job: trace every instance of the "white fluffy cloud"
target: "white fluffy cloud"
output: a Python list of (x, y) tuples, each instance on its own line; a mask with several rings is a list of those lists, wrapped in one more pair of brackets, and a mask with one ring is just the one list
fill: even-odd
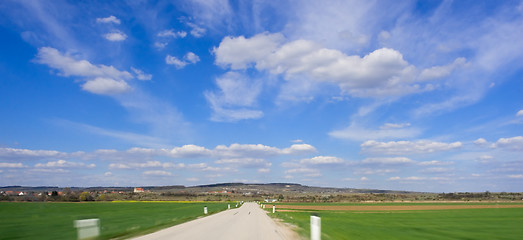
[(233, 69), (242, 69), (253, 67), (261, 71), (266, 70), (273, 74), (281, 74), (288, 80), (298, 77), (303, 78), (304, 76), (317, 82), (325, 82), (337, 84), (344, 93), (359, 97), (376, 97), (401, 96), (413, 93), (432, 90), (433, 86), (425, 83), (428, 78), (442, 77), (449, 75), (444, 71), (450, 71), (463, 62), (463, 59), (457, 59), (455, 63), (448, 66), (436, 67), (426, 70), (422, 77), (416, 68), (403, 59), (403, 55), (394, 49), (384, 48), (378, 49), (362, 57), (353, 55), (349, 56), (337, 50), (324, 48), (312, 41), (300, 40), (284, 43), (285, 39), (281, 34), (272, 34), (264, 33), (248, 38), (241, 36), (235, 38), (231, 37), (224, 38), (218, 47), (213, 50), (216, 56), (216, 64)]
[(405, 155), (416, 154), (433, 153), (452, 150), (460, 148), (464, 145), (460, 142), (447, 143), (431, 141), (427, 140), (411, 141), (402, 141), (380, 142), (371, 140), (365, 142), (360, 145), (364, 153), (372, 154), (393, 155)]
[(516, 115), (517, 116), (519, 116), (517, 117), (523, 116), (523, 109), (521, 110), (519, 110)]
[(136, 74), (136, 78), (139, 80), (151, 80), (152, 78), (152, 74), (147, 74), (142, 71), (142, 70), (134, 68), (135, 67), (131, 67), (131, 70)]
[(43, 47), (38, 49), (38, 53), (35, 60), (37, 63), (44, 64), (59, 71), (59, 74), (66, 77), (71, 76), (83, 77), (88, 79), (82, 85), (82, 89), (96, 94), (110, 95), (122, 93), (129, 91), (131, 88), (125, 80), (132, 79), (133, 77), (129, 72), (118, 70), (112, 66), (101, 65), (94, 65), (85, 60), (77, 60), (69, 55), (65, 54), (62, 54), (56, 49), (48, 47)]
[(417, 136), (422, 132), (419, 128), (409, 127), (409, 125), (400, 126), (399, 124), (393, 126), (387, 125), (380, 127), (380, 129), (370, 129), (362, 127), (354, 123), (353, 123), (344, 129), (331, 131), (329, 134), (332, 137), (342, 139), (357, 141), (362, 141), (372, 139), (390, 139), (405, 138), (409, 138)]
[(250, 158), (227, 158), (225, 159), (221, 159), (216, 161), (216, 163), (221, 164), (227, 164), (235, 166), (248, 167), (263, 168), (267, 168), (273, 165), (269, 162), (264, 159)]
[(152, 171), (147, 171), (143, 172), (143, 175), (148, 176), (172, 176), (172, 173), (166, 171), (160, 170), (150, 170)]
[(90, 80), (86, 82), (82, 85), (82, 89), (89, 92), (102, 95), (108, 95), (119, 94), (127, 92), (131, 90), (131, 88), (125, 81), (121, 80), (116, 80), (111, 78), (97, 77), (96, 79)]
[(21, 163), (2, 163), (4, 162), (0, 163), (0, 168), (22, 168), (27, 167)]
[(305, 159), (300, 160), (300, 163), (303, 164), (317, 165), (330, 164), (340, 164), (344, 162), (343, 159), (337, 157), (329, 156), (316, 156), (316, 157)]
[(173, 65), (178, 69), (179, 69), (183, 68), (189, 64), (194, 64), (200, 61), (200, 58), (195, 54), (191, 52), (189, 52), (182, 58), (184, 59), (180, 59), (176, 57), (169, 55), (166, 56), (165, 60), (166, 64)]
[(29, 159), (33, 158), (38, 159), (53, 158), (57, 158), (66, 156), (68, 154), (57, 151), (51, 150), (34, 150), (26, 149), (6, 148), (0, 148), (0, 158), (7, 159)]
[(397, 177), (391, 177), (387, 180), (392, 181), (422, 181), (427, 179), (428, 178), (415, 176), (407, 177), (401, 177), (395, 176)]
[(372, 164), (387, 165), (397, 165), (414, 163), (414, 161), (408, 158), (404, 157), (382, 157), (378, 158), (367, 158), (363, 160), (362, 161), (363, 164), (369, 164), (374, 165)]
[(57, 161), (52, 161), (45, 163), (41, 163), (35, 164), (35, 168), (93, 168), (97, 165), (93, 164), (87, 164), (79, 162), (72, 162), (64, 160), (59, 160)]
[(182, 38), (186, 37), (187, 33), (184, 31), (179, 31), (175, 32), (174, 29), (170, 29), (162, 31), (157, 34), (158, 37), (167, 37), (178, 38), (178, 37)]
[(492, 147), (497, 148), (502, 148), (515, 151), (523, 151), (523, 136), (515, 136), (517, 137), (507, 138), (501, 138), (496, 141), (496, 143), (492, 144)]
[(99, 23), (110, 23), (119, 24), (121, 23), (120, 19), (116, 18), (115, 16), (111, 15), (111, 16), (104, 18), (98, 18), (95, 20)]
[(190, 34), (194, 37), (198, 38), (203, 37), (207, 30), (201, 27), (196, 24), (189, 22), (185, 23), (191, 28)]
[(488, 142), (487, 143), (486, 139), (483, 138), (479, 138), (476, 140), (472, 142), (477, 145), (482, 146), (486, 145)]
[(107, 33), (103, 35), (105, 39), (109, 40), (110, 41), (122, 41), (126, 39), (127, 37), (128, 36), (124, 33), (120, 31), (112, 31), (114, 32)]

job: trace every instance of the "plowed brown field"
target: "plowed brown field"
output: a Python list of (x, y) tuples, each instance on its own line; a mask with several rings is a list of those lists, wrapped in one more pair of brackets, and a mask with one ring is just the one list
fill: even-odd
[(343, 211), (392, 211), (415, 210), (438, 210), (461, 209), (474, 209), (497, 208), (523, 208), (523, 205), (417, 205), (387, 206), (371, 206), (367, 205), (363, 206), (338, 206), (318, 205), (314, 206), (310, 205), (276, 205), (277, 209), (307, 210), (320, 210)]

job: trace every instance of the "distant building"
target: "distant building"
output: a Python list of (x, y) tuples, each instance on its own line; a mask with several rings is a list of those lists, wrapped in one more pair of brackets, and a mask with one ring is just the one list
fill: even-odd
[(268, 203), (272, 203), (277, 201), (277, 199), (265, 199), (264, 201)]
[(144, 189), (143, 188), (135, 187), (134, 189), (134, 193), (143, 193), (144, 191)]

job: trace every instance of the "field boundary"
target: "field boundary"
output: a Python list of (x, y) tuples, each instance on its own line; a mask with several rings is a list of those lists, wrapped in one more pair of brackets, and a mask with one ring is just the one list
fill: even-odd
[(276, 209), (299, 210), (317, 210), (340, 211), (397, 211), (420, 210), (442, 210), (465, 209), (476, 209), (499, 208), (523, 208), (523, 204), (518, 205), (415, 205), (385, 206), (371, 206), (367, 205), (361, 206), (342, 206), (338, 205), (334, 206), (318, 205), (275, 205)]

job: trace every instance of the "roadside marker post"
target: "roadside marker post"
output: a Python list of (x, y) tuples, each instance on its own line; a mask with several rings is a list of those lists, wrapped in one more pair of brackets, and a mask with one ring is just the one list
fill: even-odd
[(228, 204), (228, 209), (230, 209), (230, 204)]
[(204, 206), (204, 213), (205, 215), (208, 214), (207, 206)]
[(321, 240), (321, 218), (317, 216), (311, 216), (310, 219), (310, 226), (311, 240)]
[(77, 228), (77, 234), (78, 240), (89, 239), (93, 239), (98, 237), (100, 233), (100, 220), (98, 219), (84, 219), (82, 220), (75, 220), (74, 223), (74, 227)]
[(275, 205), (273, 205), (273, 213), (275, 213)]

